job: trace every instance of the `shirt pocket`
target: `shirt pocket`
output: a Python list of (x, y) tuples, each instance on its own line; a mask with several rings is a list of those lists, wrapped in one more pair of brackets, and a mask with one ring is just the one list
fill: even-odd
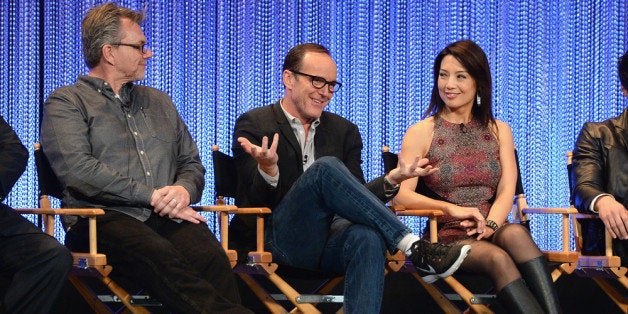
[(152, 137), (165, 142), (175, 142), (177, 139), (176, 125), (175, 123), (176, 117), (171, 117), (165, 112), (161, 112), (157, 113), (146, 109), (143, 109), (146, 125), (150, 134)]

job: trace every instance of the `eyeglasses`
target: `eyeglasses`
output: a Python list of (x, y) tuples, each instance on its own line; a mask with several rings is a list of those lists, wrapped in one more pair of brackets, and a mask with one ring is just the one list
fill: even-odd
[(328, 90), (330, 93), (334, 93), (338, 91), (342, 86), (342, 83), (335, 81), (326, 81), (324, 78), (300, 72), (296, 70), (288, 70), (296, 74), (306, 76), (310, 78), (313, 86), (314, 87), (318, 89), (322, 89), (325, 85), (328, 85)]
[(121, 43), (111, 43), (111, 45), (120, 46), (126, 46), (134, 48), (141, 52), (142, 54), (146, 54), (148, 52), (149, 48), (145, 43), (139, 44)]

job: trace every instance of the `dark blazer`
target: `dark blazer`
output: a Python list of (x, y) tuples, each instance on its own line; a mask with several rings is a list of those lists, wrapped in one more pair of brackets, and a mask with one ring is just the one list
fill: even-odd
[(2, 201), (11, 190), (13, 186), (25, 170), (28, 158), (28, 152), (17, 135), (8, 123), (0, 115), (0, 201)]
[[(264, 206), (272, 209), (276, 207), (303, 172), (303, 158), (301, 149), (297, 139), (278, 101), (277, 103), (267, 106), (253, 109), (243, 114), (237, 119), (233, 136), (232, 150), (238, 173), (238, 191), (235, 204), (242, 207), (251, 206)], [(362, 139), (357, 126), (346, 119), (330, 112), (323, 112), (314, 138), (316, 159), (325, 156), (334, 156), (341, 160), (354, 176), (361, 182), (365, 182), (361, 164)], [(279, 179), (277, 187), (271, 187), (259, 173), (257, 161), (244, 151), (237, 141), (237, 137), (244, 137), (256, 145), (260, 145), (263, 136), (267, 136), (270, 141), (275, 133), (279, 133), (279, 142), (277, 147), (279, 174)], [(230, 240), (237, 247), (246, 243), (251, 246), (254, 242), (254, 217), (240, 217), (236, 216), (230, 224)], [(366, 184), (366, 187), (384, 202), (388, 200), (384, 194), (384, 175)]]
[[(573, 189), (574, 205), (580, 212), (591, 213), (590, 204), (597, 195), (604, 193), (612, 194), (617, 201), (628, 207), (627, 193), (628, 189), (628, 107), (617, 117), (597, 123), (591, 122), (585, 123), (577, 139), (572, 160), (573, 169), (571, 179)], [(592, 254), (598, 254), (603, 246), (603, 225), (600, 221), (583, 225), (584, 248), (585, 254), (588, 250)], [(615, 254), (622, 255), (627, 253), (619, 252), (622, 248), (618, 247), (619, 241), (614, 241)], [(627, 247), (628, 241), (621, 241), (623, 247)], [(624, 257), (622, 263), (628, 262)]]
[[(28, 158), (28, 152), (17, 135), (8, 123), (0, 115), (0, 201), (2, 201), (11, 190), (13, 186), (25, 170)], [(5, 236), (9, 236), (27, 233), (42, 232), (38, 229), (10, 207), (0, 203), (0, 235)]]

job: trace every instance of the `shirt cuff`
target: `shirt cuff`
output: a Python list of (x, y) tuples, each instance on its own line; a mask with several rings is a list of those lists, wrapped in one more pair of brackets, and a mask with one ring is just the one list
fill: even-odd
[(259, 172), (267, 183), (271, 185), (274, 188), (276, 188), (278, 184), (279, 175), (279, 171), (275, 176), (271, 176), (266, 173), (263, 171), (261, 169), (258, 164), (258, 170)]
[(602, 194), (597, 195), (591, 202), (589, 209), (592, 212), (597, 214), (599, 212), (595, 210), (595, 204), (598, 199), (603, 196), (611, 196), (614, 200), (614, 196), (611, 194), (606, 193), (602, 193)]

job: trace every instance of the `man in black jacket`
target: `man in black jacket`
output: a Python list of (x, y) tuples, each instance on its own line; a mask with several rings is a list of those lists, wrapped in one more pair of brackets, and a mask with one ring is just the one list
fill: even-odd
[[(69, 251), (54, 238), (46, 234), (7, 205), (0, 203), (0, 313), (48, 313), (65, 280), (72, 263), (72, 258)], [(13, 186), (25, 169), (28, 158), (28, 153), (16, 134), (8, 123), (0, 115), (0, 201), (4, 200)]]
[[(589, 222), (583, 226), (584, 245), (583, 250), (585, 254), (604, 254), (604, 227), (608, 230), (613, 238), (613, 246), (614, 254), (620, 256), (624, 267), (628, 265), (628, 156), (628, 106), (618, 117), (612, 118), (599, 123), (585, 123), (577, 139), (573, 156), (573, 172), (572, 176), (574, 201), (577, 208), (580, 212), (598, 214), (602, 223), (598, 221)], [(628, 50), (619, 60), (618, 69), (622, 92), (628, 97)]]
[[(267, 221), (265, 240), (276, 262), (297, 267), (345, 275), (344, 296), (344, 313), (379, 313), (383, 291), (385, 255), (387, 249), (392, 252), (399, 249), (405, 252), (426, 282), (432, 282), (454, 272), (467, 255), (470, 247), (460, 245), (454, 246), (432, 245), (413, 234), (383, 205), (398, 192), (399, 183), (407, 178), (430, 174), (437, 170), (428, 165), (428, 160), (416, 157), (412, 165), (401, 164), (389, 173), (366, 184), (361, 167), (362, 140), (357, 126), (344, 118), (324, 110), (334, 94), (343, 85), (337, 81), (337, 68), (328, 50), (317, 44), (302, 44), (292, 48), (285, 57), (282, 75), (285, 91), (284, 97), (275, 104), (254, 109), (241, 115), (236, 122), (232, 147), (239, 177), (239, 188), (235, 203), (239, 206), (268, 206), (274, 211)], [(230, 226), (230, 240), (249, 247), (252, 241), (244, 235), (250, 234), (251, 224), (242, 217), (235, 217)], [(478, 229), (483, 230), (485, 221), (480, 217), (465, 217), (477, 221)]]

